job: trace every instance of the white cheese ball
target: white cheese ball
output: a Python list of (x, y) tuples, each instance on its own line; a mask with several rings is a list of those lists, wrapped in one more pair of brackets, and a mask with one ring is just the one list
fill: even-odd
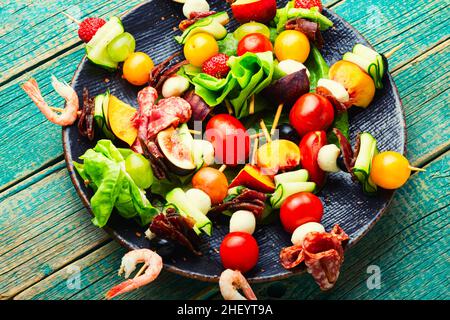
[(230, 232), (243, 232), (251, 234), (255, 231), (256, 220), (254, 215), (252, 212), (244, 210), (240, 210), (235, 212), (234, 212), (230, 220)]
[(164, 83), (162, 89), (162, 94), (164, 98), (166, 98), (176, 96), (178, 97), (182, 95), (189, 87), (189, 81), (184, 77), (179, 75), (175, 75), (167, 79)]
[(199, 189), (194, 188), (187, 190), (186, 195), (190, 202), (194, 204), (202, 213), (206, 215), (211, 208), (211, 200), (209, 196), (203, 191)]
[(205, 0), (186, 0), (183, 6), (183, 12), (184, 16), (188, 19), (190, 19), (190, 14), (193, 12), (205, 12), (210, 11), (210, 7), (207, 1)]
[(317, 86), (319, 87), (323, 87), (330, 91), (330, 92), (339, 102), (344, 103), (348, 102), (350, 98), (348, 93), (344, 86), (340, 83), (336, 81), (322, 78), (318, 80)]
[(294, 73), (303, 69), (306, 69), (306, 73), (309, 79), (310, 75), (309, 71), (306, 67), (306, 66), (299, 62), (295, 60), (289, 59), (285, 59), (287, 60), (283, 60), (278, 63), (278, 68), (288, 75)]
[(338, 172), (341, 170), (340, 169), (337, 165), (337, 160), (341, 152), (339, 148), (334, 144), (324, 145), (320, 150), (319, 149), (317, 161), (319, 166), (323, 171), (328, 172)]
[(319, 223), (313, 222), (310, 222), (303, 224), (296, 228), (292, 235), (291, 240), (291, 242), (295, 245), (302, 245), (303, 242), (307, 234), (311, 232), (325, 232), (325, 230), (323, 226)]

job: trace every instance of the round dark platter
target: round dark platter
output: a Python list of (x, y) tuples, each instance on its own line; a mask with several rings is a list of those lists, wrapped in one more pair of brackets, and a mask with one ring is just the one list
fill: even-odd
[[(144, 237), (144, 229), (133, 220), (127, 220), (113, 213), (104, 230), (127, 249), (150, 248), (157, 250), (163, 257), (164, 267), (168, 270), (187, 277), (205, 281), (218, 281), (222, 268), (218, 249), (223, 238), (228, 232), (228, 225), (222, 221), (215, 222), (212, 237), (202, 236), (202, 257), (196, 257), (181, 248), (170, 249), (153, 247), (151, 242)], [(324, 216), (322, 222), (326, 230), (330, 230), (334, 224), (338, 223), (350, 237), (349, 246), (355, 244), (377, 221), (388, 205), (392, 197), (392, 192), (381, 191), (373, 198), (362, 193), (361, 186), (353, 182), (347, 173), (330, 174), (326, 185), (319, 195), (324, 204)], [(136, 38), (136, 51), (142, 51), (150, 55), (155, 63), (159, 63), (169, 55), (181, 49), (172, 37), (180, 32), (174, 29), (178, 24), (182, 16), (181, 5), (168, 0), (154, 0), (137, 6), (122, 16), (124, 28)], [(375, 99), (367, 109), (352, 108), (350, 112), (350, 126), (351, 138), (353, 143), (357, 132), (368, 131), (377, 139), (379, 149), (404, 152), (406, 141), (406, 134), (404, 117), (398, 92), (391, 75), (387, 74), (384, 80), (384, 88), (377, 91)], [(273, 224), (258, 226), (254, 235), (260, 247), (260, 256), (257, 266), (245, 276), (252, 282), (260, 282), (277, 280), (287, 277), (295, 273), (283, 268), (279, 262), (279, 253), (281, 248), (291, 245), (289, 236), (282, 228), (280, 223), (277, 219)], [(102, 93), (109, 89), (111, 93), (133, 106), (137, 107), (136, 95), (141, 88), (130, 85), (117, 73), (109, 73), (92, 64), (85, 57), (81, 62), (73, 78), (72, 85), (79, 94), (80, 102), (83, 87), (87, 87), (92, 96)], [(324, 9), (324, 14), (334, 22), (334, 27), (323, 33), (325, 45), (321, 51), (329, 66), (337, 61), (357, 43), (367, 44), (366, 40), (352, 27), (340, 17), (328, 9)], [(96, 144), (80, 136), (75, 125), (64, 128), (62, 133), (65, 157), (68, 169), (77, 192), (88, 211), (92, 214), (89, 200), (93, 194), (92, 190), (86, 188), (81, 178), (76, 172), (72, 162)], [(224, 0), (219, 5), (215, 4), (211, 8), (218, 11), (225, 10), (228, 6)], [(237, 22), (233, 21), (227, 26), (228, 30), (234, 30)], [(278, 1), (279, 6), (286, 1)]]

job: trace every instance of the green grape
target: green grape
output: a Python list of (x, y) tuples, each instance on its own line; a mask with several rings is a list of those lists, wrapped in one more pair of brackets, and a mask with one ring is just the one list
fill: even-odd
[(116, 62), (120, 62), (125, 61), (130, 54), (134, 52), (135, 48), (135, 39), (130, 33), (126, 32), (121, 34), (116, 37), (108, 44), (107, 49), (109, 55), (112, 60)]
[(146, 158), (139, 154), (133, 152), (133, 153), (128, 156), (125, 160), (125, 168), (128, 173), (136, 184), (139, 187), (143, 189), (148, 189), (152, 185), (154, 178), (150, 163)]
[(233, 34), (235, 38), (239, 41), (244, 37), (249, 34), (255, 33), (259, 33), (262, 34), (268, 38), (270, 38), (270, 32), (269, 28), (265, 25), (261, 23), (255, 22), (249, 22), (242, 25), (235, 30)]

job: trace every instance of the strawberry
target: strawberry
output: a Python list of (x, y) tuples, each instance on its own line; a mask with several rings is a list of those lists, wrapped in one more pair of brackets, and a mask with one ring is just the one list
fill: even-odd
[(320, 12), (321, 11), (322, 11), (323, 6), (322, 5), (321, 0), (295, 0), (295, 8), (302, 8), (309, 9), (313, 7), (318, 7)]
[(81, 40), (86, 43), (90, 41), (100, 27), (102, 27), (106, 22), (104, 19), (92, 17), (93, 18), (87, 18), (82, 21), (79, 25), (78, 35)]
[(220, 53), (213, 56), (204, 62), (202, 66), (202, 71), (207, 74), (213, 76), (217, 78), (225, 78), (230, 70), (229, 65), (228, 67), (227, 62), (229, 58), (226, 54)]

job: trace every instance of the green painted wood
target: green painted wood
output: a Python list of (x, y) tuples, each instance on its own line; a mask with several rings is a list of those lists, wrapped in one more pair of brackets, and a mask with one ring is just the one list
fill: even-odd
[[(450, 298), (450, 285), (448, 276), (449, 256), (447, 248), (450, 234), (450, 199), (447, 192), (450, 181), (450, 151), (426, 166), (427, 171), (415, 174), (403, 188), (397, 191), (391, 207), (369, 233), (357, 244), (346, 252), (346, 258), (338, 281), (334, 289), (328, 292), (321, 292), (309, 274), (302, 274), (274, 284), (261, 284), (253, 286), (257, 296), (262, 299), (273, 299), (274, 293), (286, 290), (281, 299), (432, 299), (442, 297)], [(381, 273), (381, 289), (368, 290), (366, 283), (370, 275), (366, 269), (371, 265), (379, 266)], [(215, 298), (221, 298), (218, 294)]]
[[(126, 251), (114, 242), (110, 242), (101, 248), (78, 260), (48, 277), (16, 296), (14, 299), (103, 299), (106, 292), (114, 285), (119, 283), (125, 279), (118, 276), (117, 273), (121, 258)], [(189, 279), (163, 271), (157, 279), (157, 280), (143, 288), (117, 298), (124, 299), (189, 299), (198, 296), (206, 288), (210, 288), (210, 284)], [(76, 271), (80, 271), (79, 278), (80, 287), (73, 286)]]
[[(55, 165), (61, 167), (57, 171), (39, 180), (32, 177), (16, 187), (19, 192), (9, 191), (12, 195), (0, 201), (0, 241), (2, 245), (0, 251), (0, 299), (6, 299), (11, 297), (54, 272), (83, 254), (105, 242), (108, 238), (106, 234), (91, 224), (89, 215), (83, 206), (74, 190), (67, 172), (62, 163)], [(24, 189), (22, 185), (28, 185)], [(55, 169), (49, 167), (50, 171)]]
[(1, 8), (0, 15), (2, 19), (2, 29), (0, 33), (0, 65), (5, 72), (0, 73), (0, 84), (17, 73), (33, 66), (38, 62), (48, 58), (60, 51), (72, 46), (81, 44), (77, 34), (78, 26), (65, 17), (61, 12), (65, 12), (80, 20), (86, 17), (92, 16), (107, 17), (121, 14), (143, 1), (139, 0), (123, 1), (107, 1), (103, 0), (87, 1), (40, 1), (25, 3), (21, 1), (11, 1)]
[(380, 52), (387, 52), (399, 46), (401, 48), (389, 59), (390, 65), (390, 70), (397, 68), (435, 45), (444, 41), (450, 36), (443, 26), (448, 25), (450, 17), (450, 4), (446, 1), (435, 0), (413, 1), (402, 1), (400, 6), (398, 0), (369, 0), (362, 2), (358, 0), (345, 0), (332, 8), (368, 39), (371, 44)]

